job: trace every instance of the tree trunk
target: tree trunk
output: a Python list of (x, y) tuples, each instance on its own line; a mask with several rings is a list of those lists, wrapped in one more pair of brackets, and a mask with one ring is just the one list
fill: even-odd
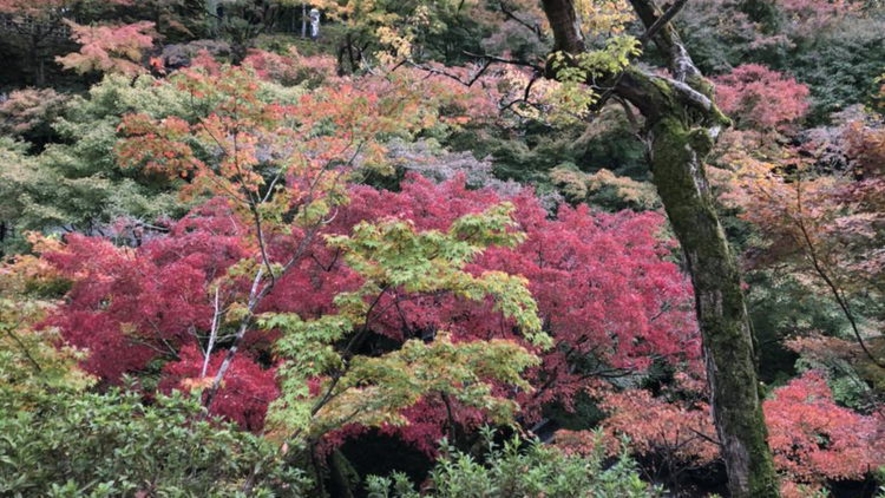
[(693, 129), (676, 117), (678, 113), (675, 109), (649, 128), (650, 159), (655, 183), (671, 223), (686, 257), (695, 293), (696, 310), (701, 331), (714, 420), (721, 445), (720, 450), (726, 465), (732, 497), (778, 497), (778, 484), (766, 438), (767, 434), (757, 388), (752, 336), (740, 284), (740, 276), (717, 216), (702, 163), (713, 143), (708, 131), (700, 128)]
[(209, 31), (213, 37), (217, 35), (222, 20), (219, 16), (219, 0), (206, 0), (205, 5), (206, 10), (202, 16), (209, 21)]
[(34, 87), (43, 88), (45, 85), (45, 67), (43, 58), (40, 52), (40, 45), (42, 41), (42, 37), (38, 33), (34, 33), (30, 36), (29, 43), (29, 48), (28, 52), (31, 65), (34, 71), (33, 80)]
[(5, 255), (3, 248), (3, 243), (5, 242), (7, 235), (7, 222), (3, 221), (0, 221), (0, 262)]
[(307, 28), (308, 24), (307, 11), (307, 4), (302, 2), (301, 23), (301, 38), (303, 39), (307, 38)]
[[(651, 0), (630, 0), (638, 16), (649, 31), (648, 35), (667, 56), (672, 79), (645, 73), (633, 67), (611, 78), (615, 94), (633, 104), (645, 117), (644, 131), (655, 184), (687, 260), (696, 298), (696, 311), (700, 327), (714, 419), (728, 475), (730, 495), (734, 498), (763, 498), (779, 496), (779, 488), (767, 440), (767, 434), (757, 387), (752, 335), (744, 302), (739, 272), (718, 219), (704, 168), (704, 162), (720, 130), (730, 122), (711, 101), (712, 88), (697, 69), (673, 27), (668, 22), (651, 33), (656, 22), (663, 14)], [(585, 49), (572, 0), (543, 0), (544, 9), (554, 33), (555, 48), (574, 56)]]

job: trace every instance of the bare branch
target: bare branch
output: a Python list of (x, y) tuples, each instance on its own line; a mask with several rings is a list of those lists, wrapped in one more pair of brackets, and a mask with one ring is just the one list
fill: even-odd
[(639, 42), (644, 46), (649, 41), (656, 36), (659, 31), (677, 15), (680, 10), (684, 7), (688, 0), (678, 0), (670, 6), (667, 11), (652, 24), (639, 38)]
[(208, 372), (210, 358), (216, 342), (220, 316), (219, 297), (219, 289), (217, 286), (215, 290), (214, 307), (214, 311), (210, 331), (209, 341), (207, 345), (200, 377), (205, 378)]
[(469, 80), (465, 80), (460, 76), (445, 70), (423, 64), (419, 64), (409, 60), (407, 60), (402, 63), (395, 66), (393, 70), (405, 64), (423, 71), (429, 74), (438, 75), (451, 79), (467, 87), (472, 87), (472, 85), (482, 77), (494, 61), (486, 60), (481, 63), (479, 70), (472, 75)]
[(218, 391), (225, 374), (230, 367), (240, 345), (251, 323), (252, 314), (260, 299), (262, 292), (259, 287), (264, 271), (264, 267), (259, 267), (250, 290), (249, 299), (247, 307), (248, 312), (247, 316), (243, 318), (234, 340), (234, 343), (229, 350), (217, 372), (211, 386), (208, 390), (204, 402), (204, 406), (209, 407)]
[(499, 3), (499, 7), (502, 13), (509, 19), (524, 27), (536, 35), (539, 40), (545, 41), (546, 39), (539, 23), (532, 24), (518, 17), (512, 10), (508, 9), (504, 1), (500, 0)]

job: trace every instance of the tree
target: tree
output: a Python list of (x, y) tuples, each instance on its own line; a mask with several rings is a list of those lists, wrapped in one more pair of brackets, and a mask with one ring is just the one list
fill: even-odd
[[(883, 310), (873, 303), (881, 300), (883, 263), (880, 249), (882, 245), (882, 209), (885, 205), (881, 165), (883, 133), (872, 121), (865, 123), (866, 114), (861, 113), (840, 126), (818, 129), (809, 133), (807, 142), (798, 147), (771, 147), (769, 154), (750, 153), (734, 154), (736, 170), (735, 180), (727, 197), (742, 209), (740, 217), (750, 222), (765, 238), (752, 247), (751, 269), (760, 269), (780, 264), (802, 282), (802, 289), (829, 298), (840, 309), (849, 331), (844, 337), (852, 336), (868, 360), (881, 372), (885, 363), (879, 350), (870, 344), (882, 339), (875, 321), (881, 318)], [(832, 327), (828, 335), (843, 335), (838, 327)]]
[(30, 70), (33, 71), (33, 85), (40, 87), (46, 85), (46, 66), (47, 52), (59, 49), (58, 45), (63, 44), (70, 32), (64, 22), (71, 17), (78, 16), (82, 22), (90, 21), (112, 12), (117, 8), (131, 4), (131, 0), (111, 0), (107, 1), (85, 0), (76, 1), (70, 0), (0, 0), (0, 14), (8, 19), (8, 24), (23, 42)]
[[(734, 497), (778, 496), (777, 480), (768, 446), (755, 373), (753, 339), (740, 285), (740, 276), (717, 215), (714, 201), (704, 169), (704, 161), (720, 132), (729, 122), (712, 101), (711, 86), (696, 67), (666, 15), (672, 16), (674, 9), (665, 14), (652, 1), (632, 0), (631, 5), (647, 31), (643, 37), (653, 39), (667, 60), (670, 77), (651, 75), (633, 67), (628, 68), (614, 78), (614, 93), (633, 104), (645, 117), (644, 132), (649, 148), (649, 159), (656, 185), (671, 223), (684, 252), (694, 288), (698, 320), (702, 332), (713, 414), (729, 479), (729, 489)], [(567, 0), (546, 0), (542, 4), (554, 35), (554, 51), (575, 59), (587, 51), (575, 3)], [(556, 65), (547, 68), (555, 76)]]
[[(885, 463), (885, 451), (881, 439), (883, 428), (881, 411), (865, 415), (836, 404), (827, 377), (818, 371), (812, 370), (776, 389), (763, 404), (767, 423), (771, 431), (769, 439), (776, 467), (783, 479), (781, 490), (785, 496), (803, 497), (844, 480), (865, 480)], [(633, 453), (659, 462), (663, 469), (661, 476), (678, 485), (679, 475), (684, 468), (705, 465), (716, 459), (718, 451), (711, 419), (704, 403), (694, 403), (651, 396), (648, 391), (632, 389), (606, 396), (603, 405), (610, 416), (603, 421), (602, 441), (613, 455), (621, 448), (619, 438), (628, 437)], [(561, 431), (555, 434), (555, 443), (570, 452), (593, 454), (599, 441), (599, 434), (587, 431)]]
[(8, 231), (6, 244), (22, 245), (22, 234), (29, 230), (46, 230), (79, 231), (83, 233), (118, 232), (109, 226), (115, 219), (127, 218), (141, 229), (151, 226), (161, 217), (178, 217), (187, 212), (190, 203), (177, 198), (176, 190), (185, 182), (180, 178), (171, 179), (148, 172), (122, 169), (114, 157), (113, 150), (119, 135), (118, 128), (123, 114), (133, 111), (160, 117), (171, 115), (187, 115), (188, 94), (170, 85), (162, 85), (146, 74), (134, 82), (130, 78), (116, 73), (93, 86), (87, 95), (65, 99), (62, 109), (54, 109), (60, 99), (44, 90), (37, 95), (43, 98), (43, 105), (36, 106), (28, 101), (34, 98), (32, 91), (21, 91), (0, 110), (12, 126), (30, 126), (23, 138), (31, 139), (30, 133), (46, 128), (52, 130), (53, 142), (43, 144), (39, 136), (34, 137), (30, 149), (14, 153), (28, 143), (3, 147), (8, 167), (0, 172), (3, 195), (0, 201), (0, 216)]
[(19, 138), (31, 143), (33, 148), (38, 150), (57, 137), (52, 127), (53, 123), (63, 112), (69, 97), (50, 88), (40, 89), (27, 88), (27, 89), (12, 91), (4, 102), (0, 103), (0, 117), (3, 121), (0, 125), (0, 131), (6, 135)]
[(882, 413), (865, 416), (839, 406), (833, 400), (833, 394), (824, 377), (819, 372), (809, 371), (774, 392), (772, 398), (765, 401), (765, 413), (771, 432), (770, 441), (777, 465), (785, 474), (788, 480), (818, 487), (827, 479), (833, 480), (862, 479), (869, 470), (885, 464), (885, 446), (882, 441)]
[(734, 119), (736, 128), (741, 129), (749, 128), (760, 132), (783, 131), (789, 126), (804, 116), (808, 108), (808, 88), (790, 78), (757, 64), (746, 64), (737, 67), (730, 73), (715, 78), (716, 88), (716, 102), (722, 110)]
[(130, 76), (134, 76), (147, 71), (143, 65), (144, 52), (152, 48), (154, 40), (154, 23), (145, 21), (119, 26), (83, 26), (71, 21), (67, 21), (75, 41), (82, 45), (79, 51), (56, 59), (65, 69), (75, 70), (81, 74), (91, 71), (110, 72), (117, 72)]
[[(514, 218), (527, 238), (518, 247), (491, 247), (471, 264), (473, 272), (501, 271), (526, 277), (545, 330), (553, 339), (554, 347), (538, 353), (542, 363), (527, 373), (533, 389), (516, 393), (514, 399), (519, 403), (522, 426), (527, 429), (542, 421), (556, 405), (572, 411), (576, 400), (586, 396), (596, 397), (632, 376), (647, 375), (654, 362), (687, 369), (687, 376), (701, 377), (700, 350), (689, 285), (677, 266), (665, 260), (673, 247), (658, 236), (663, 220), (657, 213), (637, 214), (626, 212), (611, 215), (592, 211), (585, 206), (574, 209), (563, 206), (553, 220), (530, 190), (509, 198), (486, 189), (469, 190), (461, 177), (438, 184), (412, 174), (400, 186), (400, 192), (379, 191), (365, 187), (353, 188), (347, 208), (341, 210), (332, 227), (337, 232), (347, 233), (360, 221), (394, 217), (408, 220), (420, 229), (441, 229), (468, 213), (481, 211), (508, 198), (515, 206)], [(455, 339), (471, 341), (505, 338), (521, 343), (525, 340), (489, 306), (440, 295), (412, 298), (402, 292), (398, 301), (380, 300), (377, 307), (390, 309), (373, 320), (372, 331), (386, 341), (400, 341), (409, 337), (429, 337), (439, 330), (449, 331)], [(408, 417), (413, 426), (388, 430), (427, 453), (435, 450), (435, 440), (446, 435), (454, 445), (461, 439), (451, 436), (444, 407), (434, 403)], [(307, 279), (282, 283), (284, 294), (292, 301), (305, 301), (296, 293), (313, 283), (315, 306), (323, 306), (321, 297), (338, 277), (327, 271)], [(464, 430), (482, 422), (481, 418), (455, 412), (459, 427)], [(320, 261), (336, 261), (334, 253), (315, 253)]]

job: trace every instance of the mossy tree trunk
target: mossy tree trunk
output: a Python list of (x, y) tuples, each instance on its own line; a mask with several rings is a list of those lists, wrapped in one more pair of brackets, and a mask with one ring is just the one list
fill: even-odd
[(714, 419), (729, 480), (729, 488), (733, 497), (766, 497), (778, 495), (778, 486), (766, 438), (766, 430), (757, 387), (752, 337), (740, 284), (740, 276), (717, 216), (703, 167), (703, 159), (709, 150), (709, 130), (694, 127), (670, 115), (649, 127), (650, 160), (656, 185), (670, 221), (685, 254), (695, 293), (696, 310), (703, 338), (703, 345)]
[[(695, 293), (697, 315), (701, 331), (714, 419), (728, 475), (730, 495), (735, 498), (763, 498), (779, 496), (779, 488), (767, 440), (767, 434), (758, 391), (752, 336), (741, 287), (740, 276), (715, 210), (714, 201), (705, 175), (704, 162), (720, 130), (730, 123), (711, 101), (712, 87), (697, 69), (670, 22), (658, 22), (664, 15), (651, 0), (630, 0), (638, 16), (649, 31), (648, 35), (667, 57), (671, 77), (663, 77), (632, 68), (613, 78), (614, 94), (635, 106), (645, 118), (644, 133), (655, 183), (677, 237), (685, 254)], [(573, 0), (543, 0), (544, 9), (553, 30), (556, 50), (576, 55), (585, 49)]]

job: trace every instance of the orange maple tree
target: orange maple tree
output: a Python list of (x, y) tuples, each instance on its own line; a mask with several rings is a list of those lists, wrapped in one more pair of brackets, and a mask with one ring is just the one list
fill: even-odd
[(146, 21), (120, 25), (81, 25), (67, 19), (66, 23), (71, 29), (73, 39), (82, 46), (78, 52), (71, 53), (56, 59), (65, 69), (74, 70), (81, 74), (92, 71), (122, 73), (132, 76), (146, 71), (143, 62), (146, 52), (153, 47), (155, 35), (154, 23)]

